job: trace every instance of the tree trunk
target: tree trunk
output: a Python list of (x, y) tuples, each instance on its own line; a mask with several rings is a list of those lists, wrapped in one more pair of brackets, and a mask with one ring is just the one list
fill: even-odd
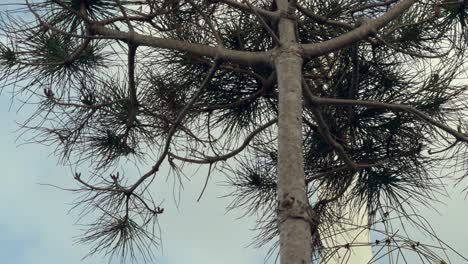
[[(299, 47), (296, 41), (296, 30), (294, 21), (287, 18), (281, 17), (278, 26), (278, 31), (281, 42), (281, 47), (275, 57), (275, 66), (277, 74), (279, 94), (279, 108), (278, 127), (279, 131), (278, 146), (278, 215), (280, 238), (280, 264), (302, 264), (311, 263), (311, 241), (310, 226), (308, 220), (307, 210), (309, 206), (306, 194), (302, 141), (302, 96), (301, 87), (303, 59), (299, 53)], [(277, 0), (278, 10), (287, 11), (289, 5), (287, 0)]]

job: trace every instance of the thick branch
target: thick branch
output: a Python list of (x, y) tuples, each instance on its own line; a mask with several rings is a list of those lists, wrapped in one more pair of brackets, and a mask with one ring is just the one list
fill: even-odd
[(348, 46), (354, 43), (366, 39), (370, 35), (374, 34), (380, 29), (387, 25), (391, 21), (399, 17), (413, 5), (418, 0), (403, 0), (383, 15), (375, 19), (370, 20), (359, 27), (345, 34), (333, 39), (319, 43), (307, 44), (302, 45), (305, 55), (311, 58), (317, 57), (343, 48)]
[(270, 57), (270, 52), (255, 52), (237, 51), (195, 43), (190, 43), (173, 39), (168, 39), (134, 33), (126, 32), (107, 28), (101, 25), (93, 25), (91, 28), (93, 33), (107, 37), (121, 40), (126, 42), (130, 42), (140, 46), (147, 46), (171, 50), (175, 50), (212, 58), (218, 57), (221, 60), (244, 65), (258, 65), (260, 64), (267, 65), (271, 64)]

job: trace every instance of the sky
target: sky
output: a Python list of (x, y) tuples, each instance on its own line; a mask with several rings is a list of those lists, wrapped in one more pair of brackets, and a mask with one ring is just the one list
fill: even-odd
[[(57, 165), (57, 158), (51, 154), (54, 148), (36, 144), (21, 144), (17, 122), (25, 119), (32, 109), (27, 107), (17, 112), (19, 104), (14, 104), (10, 109), (10, 97), (4, 92), (0, 97), (0, 117), (2, 122), (0, 128), (0, 176), (2, 187), (0, 191), (0, 257), (2, 264), (57, 264), (66, 262), (68, 264), (89, 264), (106, 263), (108, 259), (97, 257), (81, 260), (89, 250), (90, 246), (74, 244), (74, 239), (80, 232), (80, 228), (75, 223), (78, 215), (68, 212), (74, 196), (70, 193), (38, 184), (45, 183), (68, 187), (74, 187), (74, 182), (70, 168)], [(246, 264), (263, 263), (268, 248), (256, 249), (248, 246), (254, 234), (251, 229), (255, 220), (251, 218), (239, 218), (241, 211), (226, 214), (225, 208), (230, 200), (220, 197), (228, 193), (227, 189), (218, 185), (224, 180), (221, 175), (214, 175), (201, 202), (196, 202), (203, 185), (206, 174), (202, 170), (185, 182), (178, 209), (174, 202), (171, 182), (160, 181), (157, 196), (164, 199), (162, 206), (166, 210), (160, 218), (162, 233), (163, 248), (156, 252), (158, 263), (205, 263)], [(449, 188), (453, 199), (444, 199), (437, 207), (440, 213), (435, 213), (422, 208), (422, 212), (436, 229), (442, 239), (462, 253), (468, 254), (466, 219), (468, 218), (468, 203), (460, 188)], [(168, 171), (161, 171), (161, 175), (165, 175)], [(421, 237), (421, 242), (428, 238)]]
[[(70, 168), (57, 165), (58, 158), (52, 154), (55, 148), (37, 144), (26, 144), (18, 138), (20, 134), (18, 123), (28, 117), (34, 109), (28, 106), (17, 112), (20, 105), (16, 102), (12, 107), (10, 94), (5, 90), (0, 95), (0, 182), (4, 187), (0, 189), (0, 264), (90, 264), (107, 263), (108, 259), (101, 256), (82, 259), (90, 250), (90, 245), (75, 244), (74, 239), (81, 234), (80, 227), (76, 225), (77, 214), (69, 211), (74, 198), (73, 194), (40, 184), (51, 184), (63, 187), (75, 187)], [(226, 208), (230, 200), (220, 197), (227, 194), (229, 190), (218, 187), (225, 179), (214, 174), (200, 202), (196, 202), (205, 182), (206, 172), (202, 170), (193, 174), (191, 179), (186, 181), (178, 206), (174, 201), (171, 181), (158, 181), (158, 197), (162, 198), (164, 211), (159, 220), (162, 232), (162, 246), (156, 253), (157, 263), (166, 264), (178, 263), (229, 264), (239, 264), (264, 263), (269, 247), (259, 249), (249, 246), (254, 236), (250, 229), (254, 227), (254, 218), (241, 217), (241, 211), (226, 213)], [(131, 171), (130, 166), (121, 166), (121, 171)], [(162, 169), (160, 173), (164, 178), (168, 170)], [(0, 10), (6, 7), (0, 5)]]
[[(89, 264), (106, 263), (107, 259), (98, 257), (80, 260), (91, 249), (85, 245), (76, 245), (73, 240), (80, 232), (80, 226), (73, 225), (78, 217), (73, 213), (67, 214), (74, 194), (38, 184), (45, 183), (68, 187), (75, 187), (70, 168), (57, 165), (57, 158), (51, 155), (53, 148), (37, 144), (20, 145), (21, 140), (15, 141), (19, 135), (17, 121), (24, 119), (30, 109), (26, 108), (17, 114), (17, 104), (10, 109), (10, 97), (4, 92), (0, 97), (0, 116), (2, 123), (0, 127), (0, 181), (3, 187), (0, 191), (0, 259), (2, 264)], [(259, 249), (248, 247), (253, 234), (249, 229), (253, 226), (253, 219), (245, 218), (239, 219), (240, 212), (226, 213), (225, 207), (231, 201), (220, 197), (228, 192), (215, 184), (223, 181), (217, 174), (212, 175), (212, 181), (200, 202), (195, 202), (203, 186), (206, 174), (202, 171), (184, 184), (185, 189), (182, 193), (180, 204), (178, 209), (173, 199), (171, 182), (160, 181), (158, 197), (166, 197), (162, 205), (166, 209), (159, 219), (162, 231), (163, 248), (156, 252), (158, 263), (193, 263), (216, 264), (263, 263), (267, 248)], [(161, 170), (161, 175), (168, 173)]]

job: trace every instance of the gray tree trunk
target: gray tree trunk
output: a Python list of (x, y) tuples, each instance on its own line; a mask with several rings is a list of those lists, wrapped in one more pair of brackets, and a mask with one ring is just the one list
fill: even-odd
[[(301, 74), (303, 61), (296, 38), (296, 29), (294, 21), (287, 18), (281, 17), (278, 26), (278, 32), (282, 44), (278, 54), (275, 54), (275, 66), (277, 74), (279, 94), (278, 145), (278, 215), (280, 238), (280, 264), (305, 264), (311, 262), (311, 240), (310, 227), (307, 215), (308, 202), (306, 192), (302, 143), (302, 107)], [(277, 7), (283, 12), (287, 12), (289, 5), (288, 0), (277, 0)]]

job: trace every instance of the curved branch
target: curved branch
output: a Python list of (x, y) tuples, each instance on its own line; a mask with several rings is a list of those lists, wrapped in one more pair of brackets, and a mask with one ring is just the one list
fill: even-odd
[(340, 144), (334, 139), (333, 138), (328, 126), (325, 121), (319, 107), (313, 105), (312, 110), (312, 111), (316, 119), (318, 126), (318, 128), (319, 132), (324, 139), (328, 144), (330, 146), (333, 148), (340, 158), (350, 169), (356, 170), (357, 168), (356, 162), (352, 160), (346, 152), (341, 144)]
[(185, 117), (188, 112), (194, 104), (202, 94), (210, 82), (217, 70), (221, 62), (216, 58), (213, 64), (203, 82), (197, 92), (193, 96), (186, 106), (182, 110), (179, 114), (169, 130), (168, 135), (162, 153), (157, 161), (153, 167), (136, 181), (128, 191), (132, 192), (142, 183), (148, 178), (158, 171), (161, 165), (168, 154), (172, 138), (176, 131), (179, 125)]
[(410, 113), (414, 115), (421, 120), (438, 128), (446, 132), (451, 135), (459, 141), (468, 142), (468, 135), (464, 134), (433, 119), (425, 113), (413, 107), (408, 105), (398, 104), (385, 103), (376, 101), (358, 100), (339, 99), (333, 98), (324, 98), (314, 97), (311, 103), (324, 105), (347, 106), (361, 106), (377, 108), (384, 108), (396, 111), (402, 111)]
[(218, 105), (210, 105), (202, 108), (196, 111), (203, 112), (210, 112), (216, 110), (224, 109), (228, 109), (243, 105), (252, 101), (258, 98), (264, 94), (266, 89), (262, 88), (253, 93), (246, 97), (234, 102), (226, 104)]
[(416, 0), (403, 0), (383, 15), (375, 19), (370, 20), (355, 29), (336, 38), (319, 43), (307, 44), (303, 44), (302, 47), (305, 54), (308, 58), (314, 58), (343, 48), (361, 40), (365, 39), (370, 35), (375, 34), (380, 29), (387, 25), (391, 21), (399, 17), (413, 5), (418, 1)]
[[(333, 138), (328, 126), (325, 121), (321, 112), (320, 108), (318, 104), (312, 104), (312, 112), (316, 119), (317, 124), (319, 132), (324, 139), (330, 147), (332, 147), (339, 157), (350, 169), (355, 170), (357, 169), (357, 165), (355, 161), (352, 160), (346, 152), (342, 145), (340, 144)], [(314, 98), (315, 98), (307, 84), (303, 78), (302, 83), (304, 91), (310, 101), (313, 102)]]
[(221, 161), (225, 161), (228, 159), (233, 157), (242, 151), (248, 146), (250, 142), (254, 137), (265, 129), (274, 124), (277, 122), (277, 118), (275, 118), (259, 127), (250, 133), (245, 139), (241, 146), (234, 150), (226, 154), (218, 156), (209, 156), (205, 157), (202, 159), (198, 159), (186, 158), (178, 156), (172, 153), (171, 152), (170, 157), (178, 160), (191, 163), (202, 164), (211, 164), (215, 162)]
[(77, 181), (84, 186), (90, 190), (94, 191), (113, 192), (124, 193), (128, 191), (119, 185), (117, 186), (116, 184), (115, 188), (103, 187), (94, 186), (90, 184), (87, 183), (81, 179), (81, 173), (75, 173), (74, 178)]

